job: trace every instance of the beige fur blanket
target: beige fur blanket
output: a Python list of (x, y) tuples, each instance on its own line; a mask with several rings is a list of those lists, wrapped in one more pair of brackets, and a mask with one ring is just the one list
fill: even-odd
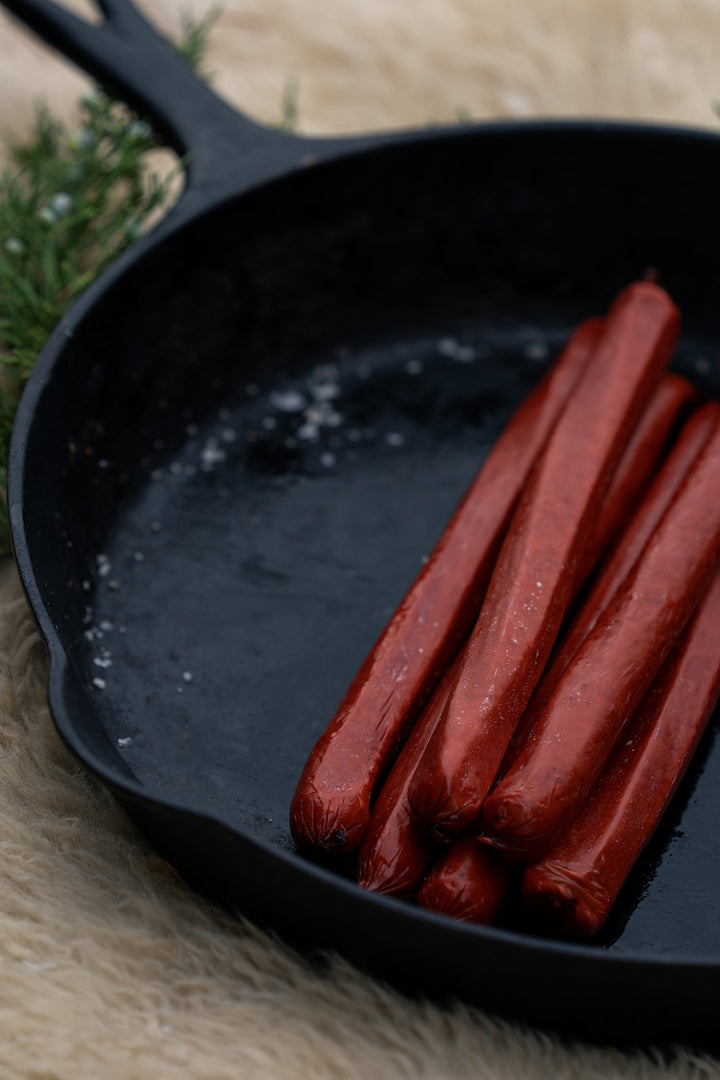
[[(459, 1006), (445, 1010), (404, 1000), (338, 962), (323, 975), (250, 925), (221, 914), (189, 892), (136, 834), (122, 814), (58, 743), (45, 706), (46, 661), (10, 560), (0, 570), (0, 1080), (217, 1080), (474, 1078), (492, 1080), (596, 1078), (720, 1078), (720, 1063), (684, 1055), (671, 1063), (614, 1050), (571, 1046)], [(720, 98), (720, 4), (715, 0), (292, 0), (229, 0), (213, 36), (210, 63), (222, 94), (266, 122), (278, 120), (285, 81), (298, 80), (301, 130), (333, 132), (454, 120), (460, 110), (475, 117), (583, 114), (662, 119), (715, 127), (714, 102)], [(36, 99), (44, 98), (67, 115), (84, 84), (78, 77), (0, 15), (0, 132), (21, 135)], [(177, 34), (180, 0), (151, 0), (152, 15), (166, 32)]]

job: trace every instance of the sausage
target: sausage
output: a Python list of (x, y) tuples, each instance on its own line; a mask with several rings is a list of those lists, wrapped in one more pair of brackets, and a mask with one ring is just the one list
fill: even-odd
[(462, 920), (488, 925), (494, 922), (504, 899), (510, 878), (510, 867), (472, 835), (466, 835), (456, 839), (444, 852), (430, 870), (417, 895), (417, 902), (421, 907)]
[[(442, 712), (459, 663), (459, 657), (445, 675), (429, 704), (419, 718), (384, 783), (370, 812), (370, 824), (359, 849), (356, 872), (360, 884), (369, 889), (405, 898), (413, 896), (430, 864), (434, 848), (427, 831), (419, 825), (412, 814), (408, 798), (409, 783)], [(640, 421), (617, 470), (602, 507), (597, 531), (601, 537), (596, 546), (604, 546), (605, 540), (616, 528), (618, 519), (656, 461), (679, 413), (696, 393), (691, 384), (680, 376), (668, 375), (662, 381)], [(532, 708), (532, 702), (519, 724), (520, 730)], [(705, 439), (711, 429), (706, 423)], [(506, 759), (513, 750), (514, 738)]]
[(544, 446), (597, 341), (602, 323), (591, 319), (578, 329), (557, 361), (508, 422), (426, 563), (355, 677), (330, 724), (312, 749), (295, 791), (290, 812), (290, 829), (298, 846), (341, 852), (357, 847), (368, 825), (370, 796), (398, 750), (407, 731), (471, 629), (511, 515), (530, 470)]
[(403, 898), (413, 897), (430, 864), (434, 847), (427, 831), (419, 825), (411, 811), (406, 792), (420, 758), (438, 722), (459, 666), (459, 656), (445, 674), (429, 703), (421, 714), (382, 787), (371, 809), (368, 828), (358, 851), (356, 874), (359, 884), (368, 889)]
[(651, 837), (684, 774), (720, 696), (720, 573), (716, 573), (707, 595), (628, 726), (607, 765), (575, 820), (541, 861), (523, 871), (522, 900), (545, 928), (576, 938), (590, 937), (602, 927), (632, 866)]
[(720, 404), (709, 402), (699, 408), (687, 419), (667, 457), (646, 492), (638, 508), (616, 546), (609, 552), (599, 568), (589, 593), (555, 650), (529, 705), (515, 731), (498, 773), (499, 778), (505, 775), (572, 659), (624, 582), (661, 519), (720, 418)]
[(655, 389), (675, 345), (679, 322), (678, 310), (663, 289), (646, 281), (628, 287), (612, 305), (600, 342), (520, 499), (444, 713), (410, 785), (409, 796), (413, 810), (441, 841), (472, 828), (518, 722), (541, 675), (563, 619), (612, 475), (637, 421)]
[(687, 379), (674, 373), (664, 377), (639, 420), (615, 473), (604, 501), (595, 532), (591, 541), (584, 570), (576, 583), (575, 590), (577, 594), (599, 559), (616, 538), (634, 507), (636, 501), (658, 464), (661, 455), (666, 448), (672, 432), (681, 414), (697, 396), (697, 391)]
[(639, 704), (704, 593), (720, 557), (720, 500), (716, 497), (720, 472), (720, 425), (717, 425), (618, 594), (602, 614), (561, 678), (511, 768), (488, 797), (483, 808), (484, 832), (507, 858), (528, 861), (540, 860), (580, 809), (626, 723)]

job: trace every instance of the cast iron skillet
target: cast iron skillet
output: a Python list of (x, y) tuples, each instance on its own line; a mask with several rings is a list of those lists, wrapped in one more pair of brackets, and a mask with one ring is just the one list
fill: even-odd
[(720, 141), (713, 134), (656, 127), (593, 123), (496, 124), (349, 139), (302, 139), (263, 128), (232, 111), (203, 86), (125, 0), (104, 0), (104, 24), (92, 27), (47, 0), (4, 0), (30, 26), (147, 115), (191, 162), (185, 194), (167, 219), (90, 288), (52, 337), (26, 390), (13, 435), (9, 496), (14, 545), (25, 588), (51, 654), (49, 699), (57, 726), (75, 753), (105, 782), (144, 831), (194, 884), (296, 942), (334, 950), (404, 989), (476, 1002), (498, 1012), (598, 1039), (712, 1042), (720, 990), (720, 751), (710, 736), (666, 824), (629, 883), (603, 940), (577, 947), (528, 935), (510, 918), (498, 929), (474, 929), (362, 891), (341, 870), (316, 865), (296, 855), (287, 830), (287, 807), (304, 758), (507, 417), (575, 323), (605, 306), (623, 285), (653, 267), (682, 307), (685, 325), (676, 364), (708, 392), (720, 393)]

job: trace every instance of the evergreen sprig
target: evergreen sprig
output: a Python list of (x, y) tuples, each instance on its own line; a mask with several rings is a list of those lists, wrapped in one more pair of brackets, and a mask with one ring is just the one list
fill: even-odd
[[(10, 149), (10, 166), (0, 177), (0, 490), (5, 493), (10, 439), (17, 403), (38, 355), (55, 325), (88, 284), (147, 228), (150, 218), (168, 203), (173, 175), (161, 179), (151, 166), (147, 155), (160, 145), (149, 123), (97, 89), (83, 96), (78, 105), (78, 121), (72, 130), (54, 118), (46, 107), (38, 109), (30, 137)], [(216, 10), (200, 21), (185, 18), (179, 52), (193, 67), (200, 69)], [(0, 553), (9, 551), (9, 531), (4, 497), (0, 501)]]

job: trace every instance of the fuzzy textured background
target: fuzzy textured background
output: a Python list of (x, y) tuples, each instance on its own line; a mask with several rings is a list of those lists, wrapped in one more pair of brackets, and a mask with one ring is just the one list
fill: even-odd
[[(322, 974), (254, 928), (199, 901), (144, 844), (112, 802), (70, 758), (55, 736), (45, 705), (45, 660), (12, 563), (0, 563), (0, 1080), (189, 1080), (330, 1078), (522, 1080), (720, 1078), (720, 1063), (684, 1054), (667, 1064), (654, 1057), (562, 1044), (540, 1033), (497, 1022), (463, 1006), (442, 1010), (389, 993), (338, 961)], [(593, 115), (648, 118), (715, 127), (714, 102), (720, 98), (720, 4), (712, 0), (365, 0), (226, 0), (209, 57), (219, 91), (235, 104), (264, 121), (278, 120), (285, 81), (298, 82), (301, 130), (335, 132), (451, 121), (457, 116)], [(28, 124), (34, 100), (42, 97), (67, 116), (84, 83), (76, 74), (0, 15), (0, 133), (19, 136)], [(153, 0), (147, 8), (163, 30), (175, 35), (179, 24), (179, 0)]]

